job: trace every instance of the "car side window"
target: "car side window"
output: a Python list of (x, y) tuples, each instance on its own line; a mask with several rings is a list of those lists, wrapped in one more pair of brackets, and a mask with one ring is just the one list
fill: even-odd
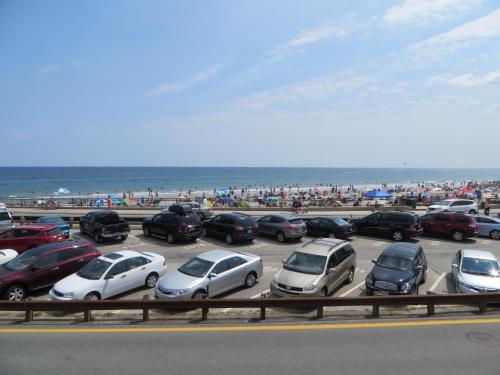
[(65, 249), (58, 252), (57, 253), (57, 258), (58, 262), (62, 262), (73, 258), (78, 257), (82, 254), (81, 253), (78, 248), (72, 248), (68, 249)]
[(366, 218), (367, 220), (368, 221), (375, 221), (379, 220), (380, 216), (380, 214), (376, 213), (370, 215)]
[(12, 230), (7, 230), (7, 231), (0, 233), (0, 238), (12, 238), (14, 235), (14, 231)]
[(438, 214), (435, 216), (435, 220), (437, 221), (444, 222), (450, 222), (452, 221), (449, 215), (443, 214)]
[(423, 222), (428, 222), (433, 221), (434, 218), (433, 215), (425, 215), (419, 219)]
[(229, 269), (229, 265), (227, 261), (226, 260), (222, 260), (224, 261), (221, 261), (216, 265), (212, 271), (212, 273), (219, 274), (220, 274), (228, 270)]
[(142, 266), (150, 262), (150, 261), (143, 257), (134, 257), (127, 260), (127, 265), (129, 270)]
[(313, 219), (309, 221), (309, 224), (316, 225), (318, 225), (320, 221), (319, 219)]
[(48, 267), (56, 264), (58, 260), (57, 253), (53, 252), (45, 255), (38, 259), (34, 266), (36, 266), (40, 268)]
[(156, 222), (160, 222), (164, 221), (162, 220), (162, 216), (161, 214), (157, 214), (159, 215), (155, 215), (153, 218), (153, 221)]
[(349, 244), (348, 244), (344, 246), (344, 250), (346, 254), (346, 258), (350, 256), (354, 253), (354, 251), (353, 247)]
[(238, 256), (233, 256), (235, 257), (230, 258), (227, 260), (229, 268), (230, 269), (232, 269), (248, 262), (244, 259)]
[(328, 266), (327, 269), (329, 269), (337, 266), (340, 262), (338, 262), (336, 255), (336, 253), (332, 253), (334, 254), (331, 254), (328, 262)]
[(347, 258), (347, 254), (344, 247), (339, 249), (335, 252), (335, 254), (338, 264), (340, 264)]
[(282, 223), (284, 220), (281, 218), (276, 216), (272, 216), (271, 219), (271, 223)]
[(40, 233), (39, 232), (35, 230), (25, 229), (15, 229), (14, 232), (14, 237), (18, 238), (21, 237), (31, 237), (36, 236)]
[(107, 276), (114, 276), (122, 273), (127, 271), (128, 269), (128, 267), (127, 260), (123, 260), (113, 266), (109, 272)]
[(262, 218), (261, 221), (263, 223), (269, 223), (271, 219), (271, 216), (266, 216)]
[(226, 215), (224, 218), (224, 223), (227, 224), (233, 224), (235, 223), (235, 219), (233, 217), (229, 216)]

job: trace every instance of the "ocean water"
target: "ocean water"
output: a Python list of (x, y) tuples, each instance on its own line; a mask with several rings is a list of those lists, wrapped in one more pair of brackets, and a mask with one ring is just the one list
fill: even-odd
[(168, 192), (183, 190), (211, 190), (234, 185), (239, 188), (300, 185), (298, 186), (307, 187), (329, 184), (356, 185), (360, 186), (385, 183), (390, 184), (407, 184), (426, 181), (442, 182), (440, 181), (500, 180), (500, 169), (423, 169), (389, 168), (322, 168), (244, 167), (0, 167), (0, 197), (16, 196), (49, 195), (60, 187), (68, 188), (72, 194), (104, 193), (130, 191), (146, 191), (150, 187), (153, 191)]

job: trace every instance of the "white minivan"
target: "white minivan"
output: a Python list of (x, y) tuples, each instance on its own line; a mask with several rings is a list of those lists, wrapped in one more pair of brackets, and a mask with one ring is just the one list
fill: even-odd
[(0, 203), (0, 232), (1, 232), (6, 229), (9, 229), (14, 227), (14, 221), (11, 214), (3, 203)]

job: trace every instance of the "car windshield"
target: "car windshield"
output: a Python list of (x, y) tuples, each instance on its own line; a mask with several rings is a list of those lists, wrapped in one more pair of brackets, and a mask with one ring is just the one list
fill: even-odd
[(18, 256), (9, 262), (5, 265), (8, 269), (13, 270), (21, 270), (26, 268), (41, 255), (47, 250), (44, 248), (38, 248), (40, 249), (34, 248), (36, 249), (29, 250)]
[(500, 277), (500, 268), (498, 263), (496, 260), (484, 259), (476, 258), (464, 257), (462, 263), (462, 272), (469, 274), (476, 275), (488, 276), (493, 277)]
[(77, 273), (77, 275), (83, 278), (93, 280), (97, 280), (101, 278), (104, 273), (108, 270), (112, 263), (111, 263), (99, 258), (96, 258), (80, 269)]
[(412, 263), (412, 259), (405, 258), (389, 255), (381, 255), (377, 261), (377, 265), (384, 268), (392, 269), (402, 271), (407, 271), (411, 270)]
[(180, 267), (178, 271), (187, 275), (195, 277), (200, 278), (204, 277), (212, 267), (214, 263), (197, 257), (195, 257)]
[(48, 217), (42, 217), (38, 219), (38, 222), (41, 223), (46, 223), (55, 224), (64, 223), (63, 219), (60, 217), (55, 216), (51, 217), (50, 216)]
[(449, 200), (444, 200), (442, 201), (441, 201), (437, 204), (440, 206), (448, 206), (453, 202)]
[(284, 268), (291, 271), (302, 273), (318, 275), (323, 273), (325, 266), (326, 260), (326, 256), (312, 254), (296, 251), (290, 256), (284, 264)]

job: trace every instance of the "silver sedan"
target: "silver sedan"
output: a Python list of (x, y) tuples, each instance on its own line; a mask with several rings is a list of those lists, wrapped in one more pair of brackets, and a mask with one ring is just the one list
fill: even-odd
[(258, 256), (247, 253), (242, 253), (224, 250), (214, 250), (198, 255), (190, 260), (175, 271), (167, 274), (160, 278), (155, 288), (155, 297), (159, 299), (199, 299), (207, 297), (213, 297), (242, 286), (253, 287), (256, 283), (258, 278), (262, 276), (263, 270), (262, 259)]
[(457, 252), (452, 262), (452, 273), (457, 292), (467, 294), (491, 292), (500, 292), (500, 264), (497, 258), (491, 252), (478, 250), (470, 250), (464, 249)]
[(496, 240), (500, 240), (500, 218), (498, 218), (482, 215), (475, 215), (474, 217), (477, 223), (480, 236), (490, 237)]

